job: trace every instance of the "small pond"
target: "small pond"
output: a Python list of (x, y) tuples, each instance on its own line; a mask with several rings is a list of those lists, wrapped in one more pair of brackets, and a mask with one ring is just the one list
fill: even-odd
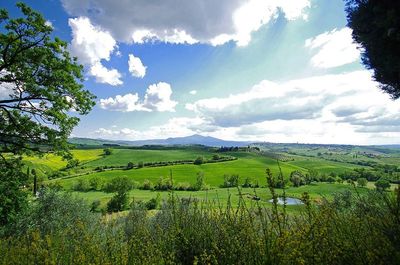
[[(302, 201), (296, 198), (288, 197), (286, 197), (286, 205), (302, 205), (303, 203)], [(278, 202), (276, 202), (280, 205), (283, 205), (284, 203), (284, 201), (282, 197), (278, 197)], [(272, 201), (274, 200), (272, 200), (272, 199), (268, 201), (272, 203)]]

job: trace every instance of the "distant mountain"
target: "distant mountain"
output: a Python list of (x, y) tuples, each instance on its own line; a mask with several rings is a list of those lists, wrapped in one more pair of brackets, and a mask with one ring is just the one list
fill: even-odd
[(162, 139), (143, 140), (135, 141), (114, 140), (96, 139), (84, 138), (80, 138), (74, 137), (69, 139), (70, 144), (85, 145), (102, 145), (100, 146), (109, 145), (134, 146), (153, 145), (202, 145), (215, 147), (224, 146), (237, 146), (239, 147), (248, 145), (252, 142), (236, 141), (227, 141), (212, 137), (199, 135), (196, 134), (191, 136)]

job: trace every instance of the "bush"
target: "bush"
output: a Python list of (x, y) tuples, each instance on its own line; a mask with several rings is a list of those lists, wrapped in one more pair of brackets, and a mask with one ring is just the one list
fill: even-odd
[(202, 172), (198, 172), (197, 174), (196, 181), (195, 186), (194, 184), (193, 190), (198, 191), (204, 189), (206, 184), (205, 185), (204, 177), (204, 173)]
[(155, 190), (165, 191), (169, 190), (173, 190), (173, 186), (171, 180), (168, 178), (163, 179), (165, 178), (160, 177), (159, 181), (157, 183), (154, 187)]
[(145, 180), (144, 180), (143, 184), (140, 188), (144, 190), (153, 190), (154, 187), (152, 182), (147, 179)]
[(121, 211), (125, 209), (127, 205), (127, 201), (128, 199), (126, 191), (122, 190), (121, 190), (114, 195), (107, 204), (107, 212), (109, 212), (109, 213)]
[(212, 160), (216, 161), (219, 160), (220, 160), (220, 155), (216, 154), (215, 154), (212, 156)]
[(89, 183), (90, 189), (91, 189), (95, 191), (99, 188), (101, 187), (101, 180), (97, 177), (93, 177), (95, 178), (91, 178), (89, 181)]
[(330, 175), (331, 176), (329, 176), (326, 178), (326, 182), (330, 183), (334, 183), (336, 180), (336, 178), (335, 177)]
[(359, 187), (363, 187), (367, 186), (367, 185), (368, 182), (366, 178), (358, 178), (357, 180), (357, 184)]
[(103, 151), (103, 155), (106, 156), (113, 154), (112, 153), (112, 149), (108, 148), (105, 148)]
[(297, 171), (292, 171), (290, 175), (290, 181), (292, 182), (294, 187), (298, 187), (306, 184), (305, 178), (303, 174), (299, 171), (295, 170)]
[(190, 183), (186, 182), (180, 182), (173, 188), (176, 190), (185, 191), (192, 190), (192, 185), (191, 187)]
[(197, 157), (194, 161), (193, 163), (196, 165), (200, 165), (204, 163), (204, 158), (202, 157)]
[(104, 192), (117, 192), (117, 191), (125, 189), (126, 191), (130, 190), (134, 188), (134, 183), (132, 180), (125, 176), (120, 176), (114, 178), (110, 181), (104, 184), (102, 189), (103, 189)]
[(153, 198), (146, 202), (145, 205), (146, 209), (149, 210), (157, 209), (159, 207), (160, 203), (160, 196), (158, 193), (156, 198)]
[(246, 177), (246, 178), (243, 184), (242, 185), (243, 188), (247, 188), (252, 187), (251, 181), (249, 177)]
[(228, 175), (224, 175), (224, 182), (222, 186), (223, 188), (234, 187), (238, 187), (239, 185), (239, 175), (235, 174), (229, 176)]
[(388, 180), (384, 179), (379, 179), (379, 180), (375, 182), (376, 189), (381, 191), (385, 191), (386, 189), (390, 188), (390, 182)]
[(128, 162), (127, 167), (126, 165), (126, 169), (129, 169), (127, 170), (132, 169), (134, 168), (134, 164), (132, 162)]
[(68, 161), (66, 166), (66, 170), (67, 169), (73, 168), (79, 165), (79, 160), (77, 159), (71, 159), (69, 160)]
[(93, 212), (98, 212), (98, 208), (100, 205), (100, 200), (94, 200), (91, 204), (90, 211)]
[(72, 189), (75, 191), (86, 192), (90, 190), (91, 188), (89, 183), (87, 179), (81, 178), (80, 178), (75, 182), (73, 184)]
[(143, 168), (144, 166), (144, 164), (141, 160), (138, 164), (138, 168)]

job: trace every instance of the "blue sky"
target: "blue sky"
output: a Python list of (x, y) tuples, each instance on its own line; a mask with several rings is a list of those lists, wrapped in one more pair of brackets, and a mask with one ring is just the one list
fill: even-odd
[[(90, 114), (81, 118), (80, 124), (73, 132), (74, 136), (97, 138), (133, 140), (185, 136), (197, 133), (232, 140), (241, 140), (282, 142), (357, 144), (391, 144), (400, 142), (400, 104), (381, 92), (368, 71), (360, 63), (360, 53), (351, 38), (351, 30), (347, 28), (343, 2), (322, 0), (154, 0), (113, 1), (105, 0), (34, 0), (25, 2), (42, 13), (54, 29), (54, 34), (70, 43), (70, 50), (85, 67), (85, 87), (97, 96), (96, 105)], [(18, 14), (14, 6), (16, 1), (7, 1), (5, 6), (14, 15)]]

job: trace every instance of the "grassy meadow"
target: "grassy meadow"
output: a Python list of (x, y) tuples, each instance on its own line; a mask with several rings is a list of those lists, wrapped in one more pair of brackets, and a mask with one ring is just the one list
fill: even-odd
[[(308, 193), (312, 199), (317, 201), (323, 198), (331, 199), (336, 193), (348, 190), (355, 191), (355, 185), (351, 185), (346, 182), (316, 182), (298, 187), (294, 187), (289, 180), (291, 173), (297, 171), (303, 174), (313, 171), (325, 176), (340, 174), (344, 175), (356, 169), (373, 170), (371, 166), (344, 162), (349, 157), (355, 159), (355, 153), (367, 155), (366, 151), (341, 149), (298, 147), (280, 149), (276, 148), (265, 152), (261, 149), (243, 148), (235, 151), (219, 152), (218, 148), (199, 146), (186, 146), (146, 148), (92, 146), (80, 149), (71, 150), (74, 157), (80, 163), (72, 168), (66, 168), (67, 163), (60, 158), (51, 154), (41, 157), (25, 157), (27, 166), (37, 169), (39, 175), (44, 175), (49, 172), (62, 172), (57, 177), (50, 179), (42, 176), (41, 185), (52, 185), (73, 193), (89, 202), (98, 201), (103, 209), (115, 193), (109, 192), (104, 192), (101, 187), (118, 177), (128, 178), (135, 185), (128, 193), (129, 200), (147, 201), (158, 196), (161, 200), (167, 199), (171, 192), (149, 189), (144, 190), (140, 188), (145, 183), (151, 183), (154, 187), (161, 179), (171, 180), (174, 186), (188, 186), (195, 185), (198, 174), (202, 175), (206, 186), (204, 190), (193, 191), (187, 190), (175, 190), (174, 194), (179, 197), (205, 199), (226, 205), (229, 197), (233, 205), (237, 204), (239, 200), (239, 190), (233, 187), (229, 188), (223, 187), (225, 178), (234, 175), (238, 175), (238, 184), (245, 199), (250, 202), (255, 193), (260, 199), (260, 203), (268, 205), (271, 195), (267, 187), (266, 175), (265, 170), (269, 167), (273, 176), (278, 177), (281, 171), (286, 183), (286, 196), (300, 198), (304, 192)], [(369, 156), (367, 162), (372, 160), (376, 163), (384, 163), (388, 160), (396, 162), (400, 161), (399, 153), (393, 151), (391, 155), (380, 156), (376, 155), (374, 159)], [(78, 192), (74, 187), (80, 182), (88, 183), (92, 181), (97, 182), (100, 187)], [(174, 161), (193, 161), (199, 157), (203, 157), (205, 162), (197, 165), (190, 162), (182, 164), (173, 164)], [(374, 182), (370, 182), (365, 187), (357, 188), (357, 192), (362, 193), (369, 189), (375, 189)], [(212, 161), (215, 155), (222, 157), (230, 157), (236, 159), (228, 161)], [(144, 167), (127, 169), (128, 162), (135, 164), (143, 163)], [(163, 161), (164, 165), (145, 165)], [(104, 154), (105, 147), (111, 150), (109, 155)], [(251, 187), (247, 186), (242, 187), (246, 181), (252, 183)], [(276, 159), (276, 154), (285, 159)], [(282, 189), (277, 189), (277, 193), (282, 193)], [(300, 206), (291, 206), (292, 209)], [(324, 154), (329, 154), (327, 159)]]

